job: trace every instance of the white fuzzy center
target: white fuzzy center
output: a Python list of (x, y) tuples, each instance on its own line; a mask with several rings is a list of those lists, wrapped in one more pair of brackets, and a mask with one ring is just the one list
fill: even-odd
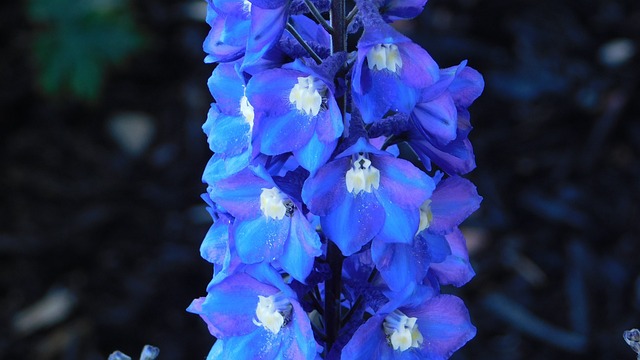
[(371, 48), (366, 55), (369, 69), (374, 70), (372, 69), (382, 70), (386, 69), (396, 74), (402, 67), (402, 59), (398, 50), (398, 47), (394, 44), (378, 44)]
[(380, 181), (380, 171), (372, 165), (370, 160), (361, 154), (359, 154), (357, 158), (352, 162), (352, 167), (347, 172), (345, 178), (347, 190), (351, 193), (355, 195), (363, 191), (368, 193), (372, 192), (372, 189), (378, 189)]
[(307, 77), (297, 77), (298, 82), (293, 87), (289, 95), (289, 99), (290, 103), (295, 105), (296, 109), (303, 112), (307, 115), (316, 116), (320, 111), (323, 100), (323, 96), (326, 91), (326, 86), (319, 81), (314, 79), (312, 75)]
[(286, 299), (281, 293), (266, 297), (258, 295), (259, 300), (256, 309), (256, 314), (257, 320), (254, 318), (253, 323), (257, 326), (261, 326), (270, 331), (274, 334), (278, 334), (281, 328), (286, 324), (291, 313), (292, 306), (288, 299)]
[(408, 317), (399, 310), (395, 310), (386, 317), (383, 324), (383, 328), (390, 346), (395, 350), (405, 351), (411, 348), (417, 348), (423, 343), (424, 339), (418, 328), (417, 318), (413, 317)]

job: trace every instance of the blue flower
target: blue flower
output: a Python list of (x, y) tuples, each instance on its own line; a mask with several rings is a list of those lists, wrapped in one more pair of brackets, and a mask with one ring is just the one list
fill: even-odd
[(423, 201), (429, 198), (435, 186), (432, 179), (409, 162), (395, 157), (370, 145), (364, 138), (360, 138), (356, 143), (320, 169), (316, 175), (309, 177), (303, 186), (302, 197), (312, 213), (321, 216), (322, 231), (334, 242), (346, 256), (353, 254), (374, 237), (386, 242), (411, 243), (419, 224), (419, 208)]
[(298, 60), (279, 69), (266, 70), (252, 77), (247, 86), (247, 96), (255, 111), (255, 123), (254, 142), (263, 154), (274, 155), (292, 152), (301, 166), (313, 173), (326, 162), (335, 148), (344, 128), (341, 114), (335, 99), (333, 82), (320, 72), (299, 62)]
[(236, 60), (244, 56), (243, 63), (243, 68), (250, 68), (256, 65), (278, 41), (282, 35), (289, 15), (288, 10), (290, 1), (286, 0), (263, 1), (233, 0), (207, 0), (208, 4), (207, 13), (207, 23), (212, 27), (202, 46), (207, 55), (204, 62), (227, 62)]
[(207, 323), (210, 333), (218, 339), (207, 359), (245, 359), (249, 360), (260, 359), (286, 359), (299, 360), (316, 359), (317, 347), (307, 315), (298, 302), (294, 292), (282, 282), (269, 275), (257, 279), (245, 273), (236, 273), (208, 287), (206, 297), (197, 299), (192, 302), (187, 311), (197, 314)]
[(358, 42), (357, 58), (354, 64), (352, 72), (352, 82), (353, 102), (358, 108), (365, 123), (370, 123), (380, 120), (388, 111), (410, 113), (418, 100), (419, 90), (433, 84), (438, 77), (439, 67), (426, 51), (386, 23), (368, 1), (362, 0), (357, 3), (363, 13), (364, 32)]
[(284, 189), (279, 187), (263, 167), (251, 166), (230, 177), (210, 184), (208, 191), (211, 199), (231, 214), (235, 219), (229, 230), (235, 242), (236, 251), (243, 262), (249, 264), (265, 261), (270, 262), (277, 261), (288, 274), (303, 283), (313, 265), (314, 257), (321, 254), (319, 236), (303, 213), (303, 206), (297, 199), (299, 195), (285, 192), (291, 188)]
[(468, 311), (461, 299), (451, 295), (433, 295), (426, 293), (422, 295), (415, 295), (396, 306), (390, 303), (383, 307), (357, 330), (349, 342), (342, 350), (342, 358), (357, 360), (377, 359), (384, 360), (421, 359), (447, 359), (458, 349), (475, 336), (476, 328), (471, 324)]
[(395, 243), (388, 243), (374, 238), (371, 248), (372, 258), (390, 289), (398, 291), (416, 284), (421, 284), (429, 271), (437, 277), (441, 284), (452, 284), (459, 286), (469, 281), (475, 275), (469, 263), (466, 248), (460, 248), (459, 230), (457, 226), (479, 207), (482, 198), (477, 194), (475, 186), (468, 180), (458, 177), (453, 177), (440, 181), (441, 173), (436, 178), (437, 184), (430, 199), (424, 201), (420, 207), (420, 221), (417, 234), (411, 244)]
[(430, 86), (423, 88), (420, 97), (411, 115), (411, 123), (414, 131), (410, 133), (409, 143), (420, 157), (427, 169), (431, 169), (431, 160), (449, 174), (465, 174), (475, 168), (475, 160), (471, 144), (466, 137), (471, 129), (469, 114), (467, 109), (481, 93), (484, 86), (482, 76), (472, 68), (466, 66), (466, 60), (458, 66), (441, 70), (437, 82)]

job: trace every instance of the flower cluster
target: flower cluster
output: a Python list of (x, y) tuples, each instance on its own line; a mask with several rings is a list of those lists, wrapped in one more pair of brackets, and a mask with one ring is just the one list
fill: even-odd
[(457, 66), (441, 69), (428, 52), (390, 26), (393, 21), (413, 18), (421, 12), (427, 0), (356, 0), (353, 5), (340, 0), (208, 0), (207, 22), (212, 28), (204, 43), (205, 61), (217, 63), (208, 84), (214, 100), (203, 128), (213, 155), (202, 176), (208, 188), (203, 198), (214, 221), (201, 246), (201, 256), (213, 265), (214, 274), (205, 297), (194, 300), (187, 310), (202, 317), (216, 340), (207, 359), (445, 359), (476, 335), (463, 300), (440, 292), (441, 285), (462, 286), (473, 277), (464, 237), (458, 226), (479, 207), (481, 199), (472, 183), (462, 177), (476, 166), (468, 137), (471, 127), (467, 109), (483, 90), (483, 77), (464, 62)]

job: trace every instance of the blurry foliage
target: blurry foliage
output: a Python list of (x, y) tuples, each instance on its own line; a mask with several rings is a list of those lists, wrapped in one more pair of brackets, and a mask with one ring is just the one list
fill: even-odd
[(143, 46), (145, 40), (141, 32), (136, 28), (128, 0), (28, 0), (28, 17), (35, 27), (32, 49), (38, 72), (37, 80), (44, 93), (50, 96), (65, 94), (83, 101), (95, 101), (99, 96), (108, 68), (120, 64)]

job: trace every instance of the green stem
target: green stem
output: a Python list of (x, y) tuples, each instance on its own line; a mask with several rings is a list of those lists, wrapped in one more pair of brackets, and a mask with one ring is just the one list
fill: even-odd
[(342, 276), (342, 267), (344, 258), (339, 248), (333, 242), (329, 241), (327, 245), (327, 258), (331, 271), (331, 276), (327, 281), (325, 288), (325, 307), (324, 311), (325, 329), (326, 343), (325, 350), (327, 354), (338, 337), (341, 323), (341, 302)]

